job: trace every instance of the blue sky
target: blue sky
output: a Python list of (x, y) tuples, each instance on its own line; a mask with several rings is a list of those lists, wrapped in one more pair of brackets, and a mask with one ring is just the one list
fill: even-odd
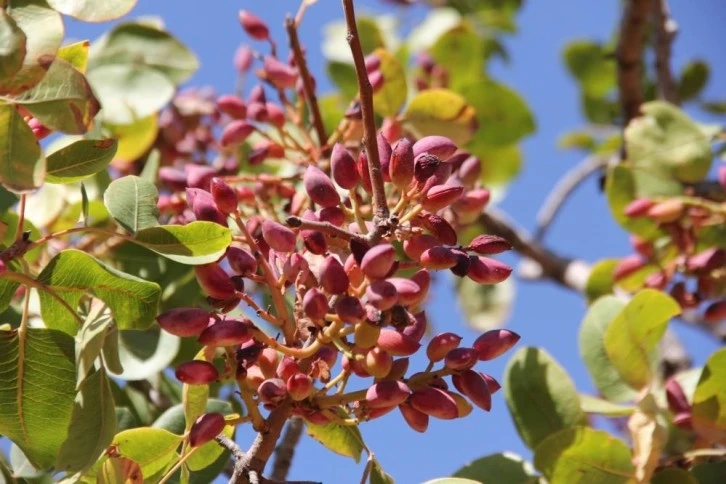
[[(538, 131), (524, 142), (525, 164), (522, 175), (513, 183), (501, 207), (524, 227), (532, 229), (536, 212), (555, 181), (581, 158), (579, 154), (556, 149), (558, 135), (582, 125), (576, 87), (561, 63), (561, 49), (567, 41), (576, 38), (608, 39), (617, 20), (619, 1), (548, 0), (528, 1), (518, 17), (519, 33), (505, 40), (512, 60), (508, 66), (496, 61), (493, 66), (494, 77), (514, 87), (526, 100), (537, 118)], [(516, 433), (501, 393), (496, 394), (491, 414), (476, 410), (468, 418), (454, 421), (432, 421), (425, 435), (410, 430), (396, 412), (361, 427), (367, 444), (376, 453), (385, 470), (402, 483), (414, 483), (450, 474), (468, 461), (484, 455), (507, 450), (531, 457)], [(268, 21), (276, 38), (284, 39), (282, 24), (286, 13), (297, 11), (298, 2), (289, 0), (205, 2), (158, 0), (141, 0), (130, 16), (158, 15), (164, 18), (168, 29), (197, 54), (202, 65), (190, 84), (212, 85), (221, 93), (233, 91), (235, 78), (231, 62), (233, 52), (246, 38), (235, 18), (238, 8), (250, 9)], [(591, 392), (593, 388), (577, 350), (578, 327), (586, 308), (581, 297), (547, 282), (529, 283), (518, 281), (514, 312), (508, 326), (522, 335), (520, 346), (542, 346), (569, 371), (580, 391)], [(562, 253), (591, 261), (628, 254), (627, 235), (615, 225), (594, 179), (579, 189), (547, 236), (547, 243)], [(726, 97), (726, 91), (713, 79), (726, 80), (726, 58), (721, 50), (724, 44), (722, 0), (702, 0), (698, 2), (673, 1), (671, 8), (680, 28), (672, 59), (676, 70), (692, 57), (706, 58), (712, 66), (712, 80), (706, 91), (709, 97)], [(289, 478), (317, 480), (327, 483), (358, 482), (364, 464), (355, 464), (351, 459), (335, 456), (305, 435), (296, 455)], [(312, 69), (324, 91), (330, 87), (324, 76), (320, 48), (323, 24), (342, 17), (339, 1), (322, 0), (310, 8), (300, 31)], [(476, 337), (452, 309), (452, 294), (445, 287), (428, 308), (437, 331), (450, 330), (461, 333), (469, 343)], [(692, 352), (695, 363), (702, 363), (716, 345), (693, 330), (676, 327)], [(66, 36), (78, 39), (98, 37), (109, 25), (91, 25), (68, 21)], [(360, 12), (381, 12), (392, 11), (379, 1), (356, 1)], [(481, 366), (482, 370), (501, 378), (507, 356)], [(405, 23), (415, 23), (424, 13), (419, 9), (393, 11), (408, 16)], [(253, 434), (241, 431), (241, 444), (249, 445)]]

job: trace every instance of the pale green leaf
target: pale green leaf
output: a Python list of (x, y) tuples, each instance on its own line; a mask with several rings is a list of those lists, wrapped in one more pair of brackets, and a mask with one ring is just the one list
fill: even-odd
[(83, 471), (92, 466), (105, 450), (112, 440), (116, 431), (116, 415), (113, 397), (105, 370), (102, 367), (84, 381), (76, 398), (70, 422), (68, 426), (68, 437), (59, 450), (55, 469), (73, 472)]
[(535, 448), (534, 464), (551, 483), (588, 484), (595, 482), (599, 484), (629, 484), (635, 475), (630, 450), (625, 443), (603, 431), (582, 427), (575, 427), (560, 431), (544, 440)]
[(463, 22), (439, 36), (429, 49), (429, 53), (437, 64), (445, 69), (448, 74), (450, 85), (453, 89), (476, 80), (482, 75), (485, 58), (482, 38), (477, 34), (469, 23)]
[(704, 367), (693, 397), (692, 419), (694, 428), (699, 434), (708, 440), (722, 444), (726, 443), (726, 384), (726, 348), (721, 348), (710, 356)]
[[(143, 329), (149, 327), (156, 315), (161, 291), (158, 284), (129, 275), (107, 266), (101, 262), (81, 251), (70, 249), (58, 254), (48, 263), (38, 277), (38, 282), (46, 286), (62, 299), (72, 308), (76, 308), (83, 294), (92, 294), (106, 303), (110, 309), (116, 323), (121, 330), (134, 329)], [(77, 322), (67, 309), (46, 291), (40, 291), (41, 314), (46, 325), (73, 334), (77, 331)]]
[(464, 478), (456, 477), (446, 477), (442, 478), (438, 478), (426, 481), (422, 484), (479, 484), (479, 481)]
[(607, 95), (616, 85), (616, 66), (615, 59), (610, 55), (602, 44), (586, 40), (576, 40), (568, 43), (565, 47), (563, 54), (565, 63), (569, 71), (578, 81), (581, 87), (587, 94), (597, 97)]
[(639, 390), (651, 383), (654, 375), (653, 354), (667, 327), (669, 320), (681, 312), (680, 306), (673, 298), (662, 292), (652, 289), (643, 289), (634, 296), (605, 330), (604, 341), (605, 349), (612, 364), (617, 370), (622, 380), (634, 389)]
[(147, 479), (168, 466), (177, 455), (176, 451), (182, 441), (182, 436), (174, 434), (164, 429), (147, 427), (127, 430), (119, 433), (114, 438), (111, 444), (116, 446), (119, 456), (127, 458), (139, 464), (143, 473), (144, 478)]
[(529, 347), (518, 350), (508, 362), (504, 374), (504, 394), (509, 410), (518, 432), (526, 444), (533, 449), (546, 437), (560, 430), (585, 423), (585, 415), (580, 406), (580, 399), (573, 382), (564, 369), (543, 349)]
[(134, 242), (179, 263), (196, 265), (214, 262), (223, 256), (231, 241), (231, 233), (230, 229), (213, 222), (201, 221), (197, 221), (184, 225), (166, 225), (139, 230), (134, 238)]
[(3, 104), (0, 100), (0, 183), (8, 189), (17, 192), (29, 191), (39, 187), (42, 183), (45, 175), (45, 159), (42, 154), (38, 141), (30, 128), (25, 122), (13, 105)]
[(377, 459), (373, 458), (371, 464), (369, 480), (369, 484), (395, 484), (395, 480), (388, 474), (384, 471), (380, 463)]
[(75, 356), (77, 371), (77, 379), (76, 388), (78, 389), (90, 373), (94, 367), (96, 360), (100, 355), (107, 335), (111, 330), (113, 326), (113, 321), (109, 316), (98, 312), (103, 309), (102, 305), (97, 302), (86, 317), (82, 327), (75, 338)]
[(130, 175), (114, 180), (104, 192), (104, 202), (111, 216), (122, 226), (132, 233), (151, 227), (157, 226), (158, 208), (157, 209), (158, 192), (154, 184), (137, 176)]
[(86, 22), (103, 22), (116, 19), (126, 15), (134, 6), (137, 0), (47, 0), (50, 6), (56, 10), (64, 14)]
[(612, 293), (614, 284), (613, 271), (619, 262), (618, 259), (603, 259), (593, 265), (588, 278), (584, 292), (589, 302), (591, 303), (600, 297), (608, 295)]
[(474, 460), (458, 470), (454, 473), (454, 477), (470, 479), (482, 484), (497, 484), (501, 483), (514, 484), (529, 484), (537, 481), (536, 474), (531, 464), (518, 455), (508, 452), (490, 455)]
[(50, 469), (55, 463), (57, 454), (67, 435), (76, 393), (75, 388), (74, 343), (71, 337), (59, 331), (29, 328), (24, 331), (0, 331), (0, 416), (0, 433), (10, 439), (21, 449), (33, 466), (42, 469)]
[(710, 74), (710, 68), (706, 62), (699, 60), (694, 60), (685, 65), (681, 71), (678, 86), (678, 96), (681, 101), (686, 101), (698, 97), (701, 92), (708, 82)]
[(582, 394), (580, 397), (581, 407), (584, 412), (592, 414), (597, 414), (612, 417), (619, 417), (631, 415), (635, 411), (635, 407), (626, 405), (621, 405), (593, 396)]
[(579, 338), (579, 353), (586, 365), (595, 385), (605, 398), (617, 402), (631, 401), (637, 393), (627, 385), (611, 362), (605, 348), (605, 332), (613, 320), (618, 316), (625, 306), (625, 302), (612, 296), (604, 296), (595, 301), (590, 307), (580, 327)]
[(0, 79), (9, 79), (19, 71), (23, 65), (26, 54), (26, 45), (27, 39), (25, 34), (17, 25), (15, 21), (8, 15), (4, 9), (0, 9)]
[(418, 137), (430, 135), (438, 135), (450, 137), (457, 145), (463, 145), (470, 141), (477, 130), (476, 112), (461, 95), (447, 89), (430, 89), (418, 93), (410, 101), (404, 112), (405, 125)]
[(73, 183), (89, 177), (106, 168), (116, 154), (117, 143), (114, 139), (91, 140), (82, 139), (75, 142), (47, 156), (46, 181), (50, 183)]
[(309, 435), (330, 450), (336, 453), (344, 456), (353, 458), (358, 463), (364, 448), (362, 436), (357, 426), (348, 426), (336, 423), (330, 423), (323, 425), (317, 425), (306, 422), (307, 430)]
[(123, 372), (114, 376), (126, 380), (140, 380), (150, 378), (161, 372), (171, 364), (180, 348), (180, 338), (164, 331), (160, 331), (157, 326), (153, 326), (147, 331), (124, 331), (119, 334), (119, 358), (123, 368)]
[(473, 329), (480, 332), (501, 327), (505, 325), (511, 313), (513, 300), (515, 296), (514, 283), (509, 279), (499, 284), (493, 285), (485, 285), (476, 283), (468, 278), (461, 278), (458, 287), (458, 301), (467, 322)]

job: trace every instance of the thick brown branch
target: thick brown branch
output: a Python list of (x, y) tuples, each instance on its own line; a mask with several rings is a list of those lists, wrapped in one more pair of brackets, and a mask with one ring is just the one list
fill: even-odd
[(293, 53), (296, 65), (302, 80), (304, 94), (309, 108), (312, 121), (315, 130), (321, 147), (321, 154), (325, 157), (329, 156), (329, 149), (327, 145), (327, 136), (318, 103), (315, 89), (299, 39), (297, 29), (300, 25), (292, 18), (288, 17), (286, 20), (286, 28), (290, 42), (290, 46)]
[(352, 54), (358, 82), (364, 133), (363, 141), (365, 148), (369, 166), (369, 171), (372, 188), (372, 198), (375, 216), (376, 232), (382, 231), (389, 215), (376, 138), (376, 130), (373, 106), (373, 91), (366, 72), (364, 56), (361, 45), (356, 22), (353, 0), (342, 0), (342, 3), (348, 30), (347, 38)]
[(302, 419), (296, 417), (289, 420), (282, 438), (275, 451), (275, 457), (273, 465), (273, 469), (271, 475), (271, 479), (281, 481), (285, 480), (289, 472), (295, 452), (295, 449), (300, 440), (304, 426)]
[(620, 28), (620, 33), (617, 48), (617, 74), (620, 102), (622, 108), (625, 126), (632, 119), (638, 116), (640, 106), (643, 101), (643, 83), (642, 57), (647, 20), (651, 0), (626, 0)]
[(670, 17), (667, 0), (652, 0), (652, 9), (655, 37), (655, 63), (659, 96), (663, 100), (676, 104), (679, 104), (679, 99), (677, 86), (672, 75), (670, 64), (671, 52), (672, 43), (677, 33), (677, 25), (674, 20)]

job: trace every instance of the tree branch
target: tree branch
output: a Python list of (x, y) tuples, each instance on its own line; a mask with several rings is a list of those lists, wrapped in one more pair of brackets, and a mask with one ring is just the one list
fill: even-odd
[(375, 227), (372, 239), (379, 237), (386, 229), (386, 223), (389, 217), (389, 213), (383, 180), (380, 160), (377, 146), (376, 133), (373, 105), (373, 94), (372, 87), (369, 81), (365, 66), (365, 61), (361, 45), (356, 22), (353, 0), (342, 0), (342, 3), (348, 30), (347, 39), (353, 57), (359, 89), (364, 134), (363, 139), (367, 157), (372, 188), (372, 200), (374, 211), (374, 217)]
[(625, 126), (639, 114), (639, 108), (643, 101), (642, 73), (642, 54), (644, 46), (645, 30), (651, 0), (626, 0), (620, 27), (620, 34), (617, 47), (617, 75), (619, 94), (624, 120), (623, 125)]
[(285, 480), (289, 472), (297, 445), (301, 437), (304, 426), (302, 419), (296, 417), (289, 420), (283, 436), (275, 451), (275, 457), (271, 478), (275, 480)]
[(667, 0), (652, 0), (652, 12), (654, 24), (655, 38), (655, 64), (659, 97), (664, 100), (679, 105), (678, 88), (673, 78), (670, 66), (671, 48), (672, 43), (677, 33), (678, 28), (676, 22), (670, 17)]
[(588, 156), (569, 171), (559, 180), (550, 192), (537, 215), (537, 225), (533, 237), (535, 241), (541, 241), (549, 227), (569, 197), (577, 187), (593, 174), (596, 173), (609, 164), (612, 159), (605, 158), (597, 156)]
[(294, 58), (302, 80), (303, 90), (309, 108), (312, 121), (315, 130), (322, 150), (321, 154), (325, 157), (329, 156), (330, 152), (327, 142), (327, 137), (314, 86), (300, 43), (297, 30), (301, 18), (301, 14), (295, 19), (288, 17), (285, 24)]

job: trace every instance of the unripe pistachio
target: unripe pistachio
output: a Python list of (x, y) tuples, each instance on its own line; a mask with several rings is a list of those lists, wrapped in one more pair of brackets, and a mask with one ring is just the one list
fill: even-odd
[(472, 406), (466, 398), (461, 395), (454, 392), (447, 391), (446, 393), (453, 398), (456, 403), (458, 412), (458, 418), (463, 418), (469, 415), (473, 410)]
[(625, 207), (624, 211), (624, 215), (630, 218), (635, 218), (642, 217), (646, 216), (651, 207), (656, 203), (651, 200), (644, 198), (637, 198), (631, 202)]
[(647, 276), (644, 282), (644, 286), (650, 288), (660, 290), (664, 290), (669, 280), (668, 275), (663, 272), (655, 272)]
[[(451, 177), (452, 167), (447, 163), (441, 163), (434, 171), (432, 175), (427, 178), (424, 182), (417, 182), (416, 186), (418, 191), (423, 194), (427, 194), (433, 187), (445, 184), (450, 185), (461, 185), (454, 179), (447, 183)], [(437, 210), (428, 210), (433, 211)]]
[(313, 202), (323, 207), (335, 207), (340, 203), (340, 198), (330, 178), (321, 170), (315, 166), (309, 165), (303, 177), (303, 184), (308, 195)]
[(482, 188), (466, 191), (465, 191), (459, 199), (454, 204), (452, 208), (460, 217), (464, 215), (471, 215), (478, 216), (490, 200), (491, 195), (489, 191)]
[(220, 178), (214, 177), (211, 181), (210, 186), (213, 199), (218, 209), (225, 214), (231, 214), (237, 211), (238, 203), (237, 194), (233, 188)]
[(230, 267), (234, 273), (242, 276), (246, 276), (257, 272), (257, 262), (254, 256), (246, 250), (233, 246), (229, 246), (226, 252), (226, 257)]
[(263, 63), (263, 68), (265, 76), (270, 83), (281, 89), (291, 88), (295, 86), (298, 75), (297, 70), (281, 62), (273, 56), (265, 56)]
[[(220, 211), (211, 195), (207, 192), (202, 192), (203, 194), (198, 194), (194, 199), (192, 210), (196, 219), (200, 221), (206, 221), (213, 222), (226, 227), (227, 225), (227, 217)], [(194, 189), (187, 188), (187, 192)]]
[(286, 122), (285, 112), (276, 104), (268, 101), (265, 105), (265, 109), (267, 113), (268, 121), (270, 124), (278, 128), (283, 128)]
[(374, 54), (368, 54), (364, 59), (366, 73), (370, 73), (380, 68), (381, 60), (379, 56)]
[(404, 327), (401, 331), (402, 333), (416, 341), (420, 342), (423, 337), (426, 333), (427, 327), (427, 320), (425, 312), (422, 311), (410, 317), (411, 323)]
[(307, 290), (303, 298), (303, 310), (308, 317), (315, 320), (324, 318), (328, 311), (328, 300), (324, 293), (316, 288), (314, 287)]
[(257, 40), (269, 40), (269, 29), (262, 19), (245, 10), (240, 10), (238, 14), (238, 19), (241, 25), (248, 35)]
[(475, 156), (468, 156), (462, 163), (457, 172), (459, 178), (463, 184), (469, 186), (478, 181), (481, 175), (481, 160)]
[(617, 282), (633, 274), (647, 265), (647, 261), (643, 260), (639, 255), (631, 255), (620, 260), (612, 272), (613, 280)]
[(372, 191), (372, 187), (369, 168), (369, 163), (366, 151), (363, 148), (359, 153), (356, 163), (356, 168), (361, 181), (363, 187), (366, 192), (371, 193)]
[(405, 190), (411, 182), (414, 176), (414, 157), (412, 143), (406, 138), (400, 138), (393, 146), (390, 156), (390, 161), (388, 169), (390, 179), (399, 190)]
[(368, 349), (374, 347), (376, 344), (381, 331), (381, 328), (365, 321), (362, 321), (355, 324), (354, 331), (354, 341), (356, 346), (363, 349)]
[(256, 363), (265, 378), (271, 378), (276, 375), (276, 370), (279, 364), (279, 357), (277, 352), (273, 348), (265, 347), (260, 353), (256, 361)]
[(331, 157), (331, 173), (334, 180), (341, 188), (348, 190), (356, 186), (360, 179), (356, 165), (356, 161), (347, 149), (341, 143), (336, 143), (333, 147)]
[(217, 321), (205, 329), (200, 335), (197, 341), (204, 345), (225, 347), (239, 345), (251, 339), (252, 337), (250, 330), (252, 326), (250, 320), (244, 320), (226, 319)]
[(682, 215), (685, 207), (682, 201), (678, 199), (670, 199), (657, 203), (647, 210), (647, 215), (648, 217), (660, 223), (669, 223), (678, 220)]
[(279, 252), (291, 252), (295, 249), (296, 243), (296, 236), (294, 232), (280, 223), (267, 219), (262, 222), (262, 235), (264, 239), (271, 248)]
[(361, 260), (360, 267), (364, 274), (371, 279), (380, 279), (386, 277), (391, 270), (395, 261), (396, 252), (394, 247), (390, 244), (379, 244), (367, 251)]
[(365, 281), (365, 276), (361, 270), (355, 259), (355, 256), (352, 254), (348, 256), (345, 262), (344, 269), (349, 279), (350, 284), (354, 286), (359, 286)]
[(426, 250), (421, 254), (420, 261), (421, 266), (433, 270), (441, 270), (450, 268), (455, 266), (458, 261), (458, 257), (452, 250), (444, 246), (436, 246)]
[(511, 244), (505, 239), (501, 237), (493, 235), (482, 234), (474, 238), (467, 248), (467, 250), (470, 250), (480, 255), (495, 255), (507, 251), (511, 249)]
[(234, 297), (235, 293), (235, 288), (228, 275), (220, 266), (215, 263), (207, 264), (194, 266), (195, 275), (198, 282), (204, 292), (208, 295), (216, 299), (225, 300)]
[(654, 248), (653, 243), (635, 235), (631, 235), (629, 239), (631, 245), (635, 251), (645, 258), (650, 258), (654, 256)]
[(217, 380), (220, 377), (218, 371), (214, 365), (206, 361), (198, 360), (192, 360), (183, 363), (178, 366), (175, 371), (175, 375), (178, 380), (189, 385), (206, 385)]
[(191, 448), (198, 447), (212, 440), (224, 430), (225, 425), (225, 420), (223, 415), (219, 413), (205, 413), (197, 418), (190, 428), (188, 441)]
[(368, 74), (368, 79), (371, 86), (372, 92), (375, 93), (379, 91), (383, 86), (385, 79), (383, 73), (379, 70), (374, 70)]
[(162, 329), (171, 334), (182, 337), (198, 336), (208, 325), (210, 318), (210, 313), (204, 309), (196, 308), (174, 308), (159, 315), (156, 319)]
[(35, 137), (38, 141), (43, 139), (51, 134), (52, 130), (41, 123), (38, 119), (33, 117), (28, 120), (27, 124), (31, 129)]
[(387, 352), (393, 356), (409, 356), (415, 353), (421, 346), (416, 340), (398, 331), (384, 328), (380, 332), (376, 345), (381, 349)]
[(508, 278), (512, 271), (511, 267), (497, 260), (484, 257), (478, 257), (472, 256), (470, 259), (471, 263), (467, 277), (480, 284), (496, 284)]
[(226, 125), (223, 130), (220, 139), (220, 144), (225, 147), (237, 145), (245, 141), (252, 133), (255, 129), (253, 125), (244, 120), (236, 119)]
[(726, 267), (726, 250), (718, 248), (712, 247), (692, 256), (687, 259), (686, 266), (689, 271), (698, 272), (710, 272), (717, 269)]
[(427, 346), (426, 353), (430, 361), (437, 362), (445, 358), (448, 352), (458, 347), (460, 342), (462, 339), (460, 336), (450, 332), (444, 332), (446, 333), (441, 333), (433, 337), (429, 342)]
[(683, 310), (694, 309), (700, 304), (700, 298), (698, 294), (688, 291), (684, 283), (681, 281), (675, 284), (671, 287), (670, 294), (679, 304)]
[[(247, 105), (247, 117), (252, 120), (258, 122), (267, 122), (269, 119), (269, 114), (267, 110), (267, 104), (260, 102), (252, 102)], [(263, 148), (267, 149), (267, 146), (259, 144), (254, 147), (259, 150)], [(250, 153), (250, 158), (252, 155)]]
[(179, 191), (184, 190), (187, 186), (187, 177), (184, 172), (170, 166), (165, 166), (160, 168), (159, 167), (158, 175), (159, 181), (174, 191)]
[(416, 234), (403, 242), (403, 249), (405, 254), (413, 261), (419, 261), (422, 253), (431, 248), (440, 245), (439, 241), (434, 236), (427, 234)]
[(399, 304), (406, 306), (412, 305), (420, 301), (422, 294), (425, 296), (420, 286), (413, 281), (409, 279), (398, 277), (392, 277), (387, 279), (387, 281), (394, 285), (399, 296)]
[(672, 413), (677, 414), (691, 411), (691, 406), (681, 386), (678, 381), (671, 377), (666, 381), (665, 388), (668, 407)]
[(299, 365), (291, 356), (284, 355), (281, 359), (277, 367), (276, 372), (277, 377), (281, 379), (282, 381), (286, 381), (295, 374), (302, 372)]
[(473, 346), (479, 353), (479, 361), (487, 361), (496, 358), (507, 351), (519, 341), (520, 337), (517, 333), (504, 329), (496, 329), (485, 332), (476, 339)]
[(226, 114), (235, 119), (245, 119), (247, 115), (247, 106), (241, 98), (232, 94), (226, 94), (228, 95), (223, 95), (218, 98), (216, 103), (217, 107), (222, 113)]
[(373, 384), (368, 390), (366, 394), (366, 403), (369, 408), (377, 408), (393, 406), (401, 404), (407, 400), (411, 393), (410, 388), (402, 381), (384, 380)]
[(387, 377), (391, 372), (393, 365), (393, 359), (391, 355), (382, 349), (375, 347), (369, 350), (364, 361), (364, 365), (369, 374), (375, 378), (379, 379)]
[(673, 423), (675, 426), (689, 431), (693, 429), (692, 420), (692, 412), (683, 412), (675, 415), (673, 419)]
[(366, 290), (366, 298), (369, 304), (382, 311), (388, 310), (396, 304), (398, 300), (398, 294), (394, 285), (387, 281), (383, 280), (378, 280), (370, 284)]
[(342, 294), (347, 292), (349, 284), (349, 279), (343, 266), (337, 258), (332, 255), (330, 255), (325, 258), (320, 267), (320, 282), (324, 290), (331, 294)]
[(251, 365), (253, 366), (248, 367), (246, 373), (242, 382), (245, 388), (251, 391), (256, 391), (262, 382), (267, 378), (262, 372), (260, 368), (256, 365)]
[(283, 401), (287, 396), (287, 387), (284, 381), (278, 378), (266, 379), (261, 383), (257, 390), (261, 403), (272, 405), (277, 405)]
[(440, 244), (452, 246), (457, 244), (457, 236), (456, 232), (449, 222), (440, 216), (432, 213), (422, 215), (417, 219), (433, 236), (437, 238)]
[(335, 305), (335, 311), (342, 321), (353, 324), (358, 323), (364, 320), (366, 316), (366, 312), (359, 299), (353, 296), (344, 295), (339, 298)]
[(722, 189), (726, 189), (726, 165), (722, 165), (718, 167), (717, 174), (717, 179)]
[(320, 209), (317, 214), (320, 221), (330, 223), (335, 226), (342, 227), (345, 222), (345, 215), (339, 207), (328, 207)]
[(377, 145), (381, 170), (381, 174), (384, 182), (390, 182), (391, 180), (389, 169), (391, 160), (392, 151), (391, 146), (387, 140), (382, 133), (383, 132), (378, 132), (377, 137)]
[(722, 300), (711, 303), (705, 310), (703, 317), (704, 321), (712, 324), (720, 322), (726, 320), (726, 300)]
[(423, 153), (415, 157), (414, 162), (414, 177), (417, 182), (424, 185), (428, 179), (432, 177), (441, 163), (440, 159), (434, 155), (427, 153)]
[(301, 401), (309, 397), (314, 389), (312, 379), (307, 375), (303, 373), (296, 373), (289, 378), (286, 383), (287, 391), (293, 401)]
[(451, 250), (457, 256), (457, 261), (456, 265), (451, 268), (451, 272), (455, 275), (459, 277), (465, 277), (468, 273), (471, 266), (471, 260), (468, 254), (462, 250), (456, 249)]
[(487, 382), (480, 373), (472, 370), (464, 370), (459, 376), (459, 384), (462, 388), (458, 389), (471, 400), (471, 402), (478, 406), (487, 412), (491, 410), (491, 394), (488, 387)]
[(480, 373), (481, 375), (484, 379), (487, 385), (488, 391), (489, 389), (490, 394), (494, 394), (495, 393), (500, 389), (501, 389), (501, 385), (499, 383), (495, 378), (490, 375), (484, 373)]
[(423, 413), (432, 417), (446, 420), (453, 419), (458, 417), (458, 409), (455, 401), (446, 391), (432, 387), (424, 387), (414, 391), (410, 398), (409, 402), (413, 408)]
[(253, 55), (252, 51), (249, 46), (245, 45), (241, 45), (236, 51), (234, 56), (233, 63), (238, 73), (245, 73), (250, 67), (252, 63), (253, 59)]
[(478, 351), (472, 348), (454, 348), (445, 355), (445, 366), (453, 370), (463, 370), (472, 368), (478, 362)]
[(417, 410), (408, 403), (404, 403), (398, 407), (407, 424), (414, 430), (421, 433), (425, 432), (428, 426), (429, 421), (429, 417), (428, 415)]
[(350, 372), (362, 378), (366, 378), (371, 376), (367, 371), (363, 363), (362, 359), (355, 358), (355, 355), (359, 355), (360, 353), (354, 351), (354, 358), (351, 359), (344, 355), (342, 359), (342, 367), (345, 371)]
[(435, 156), (441, 160), (446, 160), (456, 152), (457, 148), (451, 139), (443, 136), (431, 135), (419, 139), (413, 146), (414, 157), (417, 157), (422, 154), (425, 153)]
[(381, 132), (387, 140), (391, 144), (403, 136), (403, 129), (401, 123), (397, 122), (395, 118), (391, 117), (386, 117), (383, 121), (381, 127)]

